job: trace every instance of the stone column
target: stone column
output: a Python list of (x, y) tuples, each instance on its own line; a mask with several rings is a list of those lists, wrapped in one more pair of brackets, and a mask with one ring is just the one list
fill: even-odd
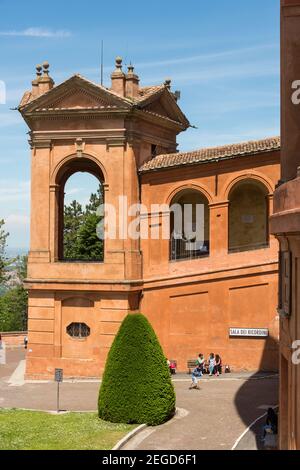
[(228, 253), (228, 218), (229, 200), (214, 203), (209, 205), (210, 209), (210, 257), (222, 256), (226, 256)]

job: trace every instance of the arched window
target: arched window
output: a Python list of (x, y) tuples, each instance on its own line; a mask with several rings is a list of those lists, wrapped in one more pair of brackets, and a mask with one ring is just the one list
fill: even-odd
[(263, 248), (268, 246), (269, 237), (268, 236), (268, 202), (267, 198), (268, 192), (265, 186), (255, 180), (248, 179), (238, 183), (231, 191), (229, 197), (229, 252), (235, 252), (253, 250)]
[(187, 189), (180, 192), (174, 197), (171, 204), (170, 229), (170, 260), (174, 261), (178, 260), (198, 258), (209, 255), (209, 207), (207, 199), (203, 194), (196, 190), (191, 190)]
[(98, 166), (92, 161), (85, 158), (79, 158), (63, 168), (59, 176), (58, 219), (58, 256), (59, 260), (73, 262), (79, 261), (84, 262), (102, 262), (104, 259), (104, 242), (99, 236), (99, 225), (101, 218), (99, 207), (104, 202), (103, 181), (103, 176)]

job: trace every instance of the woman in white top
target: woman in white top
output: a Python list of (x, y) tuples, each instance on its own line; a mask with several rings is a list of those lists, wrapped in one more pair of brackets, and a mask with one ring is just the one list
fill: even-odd
[(209, 376), (212, 376), (214, 371), (215, 366), (216, 364), (215, 357), (214, 353), (211, 353), (209, 357)]

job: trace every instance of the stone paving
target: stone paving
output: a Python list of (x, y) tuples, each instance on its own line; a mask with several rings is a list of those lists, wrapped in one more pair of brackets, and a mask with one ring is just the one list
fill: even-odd
[[(278, 399), (278, 379), (276, 374), (258, 374), (240, 373), (224, 375), (219, 378), (205, 378), (200, 383), (200, 390), (189, 390), (190, 378), (185, 374), (179, 374), (174, 377), (174, 382), (177, 398), (177, 406), (180, 410), (179, 416), (166, 424), (155, 428), (148, 428), (127, 444), (123, 449), (166, 450), (190, 450), (194, 449), (205, 450), (211, 450), (232, 449), (237, 440), (253, 421), (265, 413), (267, 407), (277, 405)], [(56, 410), (56, 393), (57, 387), (54, 382), (38, 383), (23, 383), (21, 375), (22, 369), (20, 361), (24, 360), (24, 350), (7, 350), (7, 365), (0, 365), (0, 407), (7, 408), (20, 408), (46, 410)], [(68, 381), (61, 384), (60, 389), (60, 409), (71, 411), (89, 411), (96, 410), (99, 385), (99, 381)], [(262, 448), (258, 437), (263, 421), (261, 421), (241, 439), (236, 449), (253, 449)]]

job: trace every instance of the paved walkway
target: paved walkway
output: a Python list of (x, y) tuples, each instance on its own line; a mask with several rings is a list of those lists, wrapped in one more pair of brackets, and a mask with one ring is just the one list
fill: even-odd
[[(237, 440), (253, 421), (263, 414), (268, 406), (276, 406), (278, 399), (277, 395), (278, 381), (277, 376), (262, 374), (252, 375), (248, 373), (224, 375), (219, 378), (204, 378), (200, 384), (201, 390), (188, 390), (190, 379), (185, 373), (176, 375), (174, 381), (177, 397), (177, 406), (181, 411), (177, 418), (164, 425), (154, 428), (148, 428), (126, 445), (123, 449), (166, 450), (172, 450), (179, 449), (184, 450), (197, 449), (201, 450), (232, 449)], [(20, 350), (11, 351), (7, 350), (7, 357), (8, 363), (4, 366), (0, 365), (0, 407), (9, 408), (22, 408), (46, 410), (56, 410), (56, 384), (52, 382), (42, 383), (23, 383), (22, 378), (22, 372), (24, 352)], [(99, 382), (72, 381), (61, 384), (60, 391), (60, 406), (61, 410), (80, 411), (89, 411), (96, 410), (99, 386)], [(260, 446), (257, 436), (261, 428), (261, 422), (254, 427), (254, 432), (249, 431), (238, 444), (237, 449), (256, 449)]]

